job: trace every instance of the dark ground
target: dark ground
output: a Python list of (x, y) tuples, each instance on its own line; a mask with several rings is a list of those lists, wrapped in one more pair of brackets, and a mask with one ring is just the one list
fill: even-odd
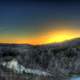
[(26, 67), (27, 68), (43, 70), (50, 72), (53, 76), (52, 77), (46, 76), (47, 77), (43, 76), (40, 76), (28, 74), (26, 77), (24, 74), (18, 74), (11, 70), (6, 68), (1, 65), (0, 66), (0, 80), (69, 80), (69, 76), (70, 77), (74, 75), (79, 75), (80, 73), (80, 39), (73, 39), (75, 40), (68, 41), (63, 43), (57, 44), (40, 45), (33, 46), (29, 45), (25, 45), (9, 44), (0, 44), (0, 63), (4, 62), (2, 61), (7, 61), (5, 62), (12, 60), (14, 57), (19, 63), (20, 64)]

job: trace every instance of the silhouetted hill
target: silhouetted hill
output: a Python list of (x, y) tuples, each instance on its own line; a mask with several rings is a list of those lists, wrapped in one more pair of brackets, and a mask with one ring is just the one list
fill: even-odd
[[(70, 40), (60, 43), (41, 45), (31, 45), (23, 44), (25, 45), (17, 44), (0, 44), (0, 64), (1, 68), (0, 66), (1, 73), (0, 71), (0, 76), (3, 77), (2, 75), (5, 75), (3, 76), (6, 77), (4, 80), (12, 80), (8, 78), (7, 77), (8, 76), (5, 76), (6, 75), (10, 76), (9, 72), (13, 73), (15, 74), (11, 76), (17, 75), (16, 76), (22, 79), (19, 80), (69, 80), (70, 78), (70, 76), (77, 75), (79, 75), (80, 73), (80, 38), (78, 38)], [(32, 74), (30, 73), (26, 75), (25, 71), (23, 75), (23, 71), (22, 74), (20, 73), (15, 72), (15, 68), (14, 70), (10, 69), (8, 69), (9, 67), (7, 69), (7, 65), (10, 65), (10, 61), (13, 61), (15, 59), (18, 63), (19, 64), (23, 66), (27, 69), (31, 69), (35, 70), (36, 76), (32, 71)], [(38, 73), (36, 73), (36, 70), (48, 72), (48, 73), (52, 75), (50, 76), (42, 76), (43, 74), (43, 72), (41, 76), (38, 75)], [(5, 68), (1, 65), (5, 62), (6, 64)], [(18, 80), (17, 78), (13, 78), (15, 79), (11, 79), (14, 80)], [(5, 69), (8, 70), (8, 71), (3, 70)], [(20, 66), (19, 68), (21, 69)], [(2, 80), (4, 79), (0, 79)]]
[(66, 46), (73, 46), (80, 45), (80, 38), (72, 38), (74, 39), (64, 41), (62, 42), (52, 43), (40, 45), (36, 45), (39, 46), (40, 46), (43, 47), (41, 46), (48, 47), (53, 47)]

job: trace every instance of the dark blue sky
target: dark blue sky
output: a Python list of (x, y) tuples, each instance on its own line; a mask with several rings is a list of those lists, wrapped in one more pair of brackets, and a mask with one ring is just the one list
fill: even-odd
[[(42, 33), (44, 33), (50, 29), (53, 29), (54, 30), (56, 26), (55, 25), (63, 24), (67, 25), (65, 24), (71, 25), (71, 29), (72, 28), (80, 29), (80, 22), (79, 24), (80, 18), (80, 2), (77, 0), (76, 1), (74, 0), (73, 1), (69, 0), (52, 0), (54, 1), (50, 0), (3, 0), (1, 1), (0, 2), (0, 33), (1, 38), (8, 38), (12, 35), (15, 39), (16, 37), (23, 38), (39, 36)], [(59, 25), (58, 27), (60, 27)]]

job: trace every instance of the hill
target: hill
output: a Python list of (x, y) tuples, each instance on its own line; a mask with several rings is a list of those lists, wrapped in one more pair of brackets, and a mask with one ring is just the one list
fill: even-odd
[[(0, 80), (11, 80), (11, 79), (12, 78), (12, 80), (53, 80), (53, 79), (56, 80), (67, 80), (67, 79), (69, 80), (71, 76), (78, 75), (80, 74), (80, 38), (78, 38), (70, 40), (60, 43), (41, 45), (37, 45), (33, 46), (34, 45), (30, 45), (24, 44), (26, 45), (19, 44), (21, 45), (17, 44), (0, 44), (0, 75), (1, 79)], [(10, 64), (14, 62), (13, 60), (16, 60), (17, 61), (16, 65), (14, 64)], [(26, 71), (21, 69), (23, 67), (20, 66), (22, 66), (28, 71), (26, 72), (25, 72)], [(13, 65), (14, 66), (18, 65), (18, 68), (16, 66), (14, 69)], [(21, 79), (17, 79), (16, 77), (20, 78)], [(20, 71), (18, 70), (16, 69), (19, 69), (21, 70)], [(49, 74), (50, 75), (45, 75), (45, 74)], [(5, 63), (5, 67), (4, 65), (3, 63)], [(23, 71), (23, 72), (19, 72), (22, 71)], [(13, 79), (12, 77), (14, 77)], [(39, 74), (40, 73), (42, 74)]]

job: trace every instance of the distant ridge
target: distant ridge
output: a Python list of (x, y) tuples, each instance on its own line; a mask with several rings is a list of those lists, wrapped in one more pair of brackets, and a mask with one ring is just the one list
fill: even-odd
[(69, 46), (80, 45), (80, 38), (72, 38), (74, 39), (64, 41), (62, 42), (51, 43), (43, 44), (36, 45), (28, 44), (23, 44), (11, 43), (0, 43), (0, 46), (32, 46), (36, 47), (39, 46), (37, 47), (44, 46), (63, 46), (61, 45), (65, 46)]
[(23, 44), (11, 43), (0, 43), (0, 46), (9, 46), (7, 45), (12, 46), (33, 46), (30, 44)]
[(42, 46), (46, 47), (47, 46), (51, 47), (54, 46), (52, 47), (61, 46), (73, 46), (80, 45), (80, 38), (72, 38), (74, 39), (63, 41), (63, 42), (51, 43), (47, 44), (37, 45), (35, 46)]

